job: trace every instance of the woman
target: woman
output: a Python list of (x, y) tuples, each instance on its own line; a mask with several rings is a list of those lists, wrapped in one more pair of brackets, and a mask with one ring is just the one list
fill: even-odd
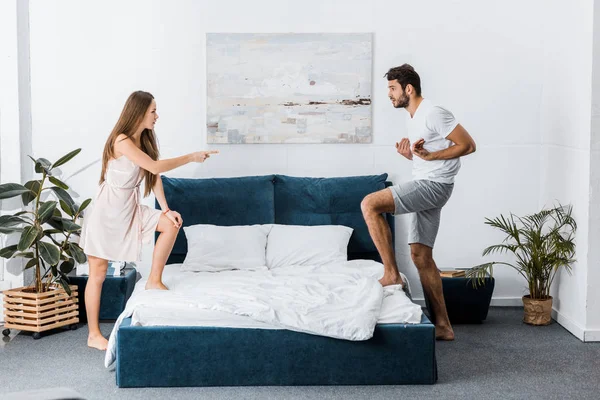
[[(89, 276), (85, 292), (85, 300), (89, 331), (88, 346), (102, 350), (106, 349), (108, 341), (102, 335), (99, 328), (99, 314), (101, 290), (105, 278), (109, 260), (122, 261), (139, 261), (142, 243), (150, 242), (155, 231), (160, 232), (154, 248), (151, 271), (145, 289), (167, 289), (162, 282), (162, 272), (182, 223), (180, 214), (168, 208), (159, 174), (192, 162), (202, 162), (219, 151), (201, 151), (170, 159), (160, 160), (154, 128), (157, 119), (156, 102), (150, 93), (138, 91), (130, 95), (117, 122), (104, 147), (99, 189), (93, 203), (93, 208), (84, 216), (80, 244), (88, 258)], [(140, 204), (140, 185), (143, 180), (145, 185), (144, 197), (153, 192), (162, 210), (157, 210)]]

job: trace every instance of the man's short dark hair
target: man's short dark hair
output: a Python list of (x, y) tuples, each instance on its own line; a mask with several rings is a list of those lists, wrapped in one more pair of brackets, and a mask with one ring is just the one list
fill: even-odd
[(383, 77), (387, 77), (388, 81), (397, 80), (401, 87), (403, 91), (408, 84), (412, 85), (415, 90), (417, 95), (421, 97), (421, 85), (420, 78), (418, 74), (411, 65), (407, 64), (403, 64), (403, 65), (396, 67), (390, 69)]

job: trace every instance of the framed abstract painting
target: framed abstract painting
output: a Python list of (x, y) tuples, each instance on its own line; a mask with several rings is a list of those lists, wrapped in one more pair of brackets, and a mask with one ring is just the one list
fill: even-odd
[(372, 143), (371, 95), (372, 53), (372, 33), (280, 33), (268, 34), (246, 33), (209, 33), (207, 39), (207, 142), (212, 144), (255, 143)]

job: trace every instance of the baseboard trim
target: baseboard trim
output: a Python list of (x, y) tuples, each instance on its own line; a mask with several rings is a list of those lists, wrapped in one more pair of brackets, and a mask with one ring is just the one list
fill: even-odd
[(552, 310), (552, 318), (554, 319), (562, 326), (576, 337), (582, 341), (585, 341), (586, 332), (585, 329), (568, 317), (558, 311), (554, 307)]
[[(555, 321), (580, 340), (584, 342), (600, 342), (600, 329), (585, 329), (568, 317), (553, 308), (552, 311), (552, 317)], [(522, 297), (496, 297), (491, 300), (490, 306), (499, 307), (523, 307)], [(413, 302), (425, 308), (425, 302), (424, 298), (414, 298)]]
[(595, 329), (597, 330), (586, 330), (584, 334), (584, 342), (600, 342), (600, 330)]
[[(522, 297), (501, 297), (499, 298), (492, 298), (489, 306), (502, 307), (523, 307)], [(413, 302), (425, 308), (425, 302), (424, 298), (413, 298)]]
[(490, 306), (505, 307), (523, 307), (523, 304), (522, 297), (492, 297), (490, 304)]

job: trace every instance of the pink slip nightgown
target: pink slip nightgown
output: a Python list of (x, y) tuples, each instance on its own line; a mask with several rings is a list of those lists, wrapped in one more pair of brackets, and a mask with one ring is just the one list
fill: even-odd
[(140, 186), (143, 176), (139, 167), (124, 156), (108, 161), (105, 177), (105, 181), (101, 184), (88, 212), (84, 213), (80, 245), (86, 254), (109, 260), (131, 262), (140, 260), (142, 243), (150, 243), (161, 215), (161, 211), (140, 204)]

